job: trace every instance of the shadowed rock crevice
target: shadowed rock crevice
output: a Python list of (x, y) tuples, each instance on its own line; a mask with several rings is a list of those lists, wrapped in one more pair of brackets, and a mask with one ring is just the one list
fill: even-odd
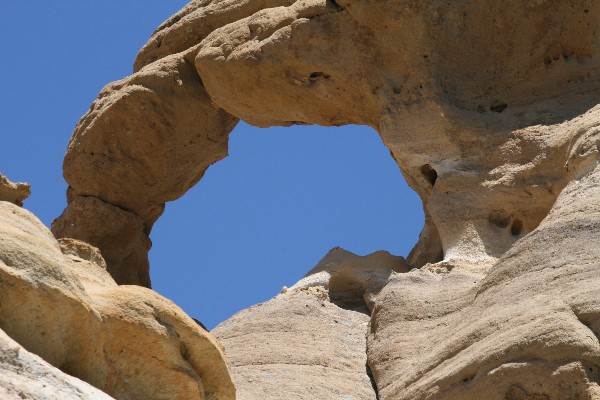
[(370, 368), (367, 363), (366, 367), (367, 375), (368, 375), (371, 382), (371, 384), (375, 393), (375, 398), (376, 400), (380, 400), (380, 398), (378, 392), (377, 385)]

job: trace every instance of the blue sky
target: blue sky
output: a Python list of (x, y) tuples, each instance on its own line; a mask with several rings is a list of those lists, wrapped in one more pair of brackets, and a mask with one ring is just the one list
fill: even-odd
[[(316, 264), (332, 247), (339, 246), (361, 255), (380, 250), (406, 256), (416, 241), (423, 223), (421, 204), (416, 194), (407, 187), (399, 170), (375, 131), (368, 127), (350, 126), (335, 128), (312, 126), (260, 129), (241, 123), (230, 136), (229, 157), (209, 168), (204, 178), (181, 199), (169, 204), (150, 235), (154, 244), (150, 254), (153, 288), (174, 301), (188, 313), (211, 328), (237, 311), (275, 296), (283, 285), (291, 286)], [(0, 107), (0, 170), (14, 181), (29, 181), (32, 185), (32, 195), (24, 204), (47, 225), (61, 213), (66, 204), (61, 165), (68, 141), (74, 127), (104, 85), (130, 74), (135, 55), (159, 24), (185, 5), (185, 1), (62, 1), (50, 2), (9, 0), (4, 2), (0, 27), (0, 48), (3, 53), (0, 69)]]

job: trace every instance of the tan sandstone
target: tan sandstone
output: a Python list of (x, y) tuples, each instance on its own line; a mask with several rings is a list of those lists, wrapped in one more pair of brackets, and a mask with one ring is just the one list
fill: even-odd
[(407, 272), (408, 266), (402, 257), (395, 257), (386, 252), (379, 252), (363, 258), (336, 247), (303, 279), (271, 300), (240, 312), (214, 329), (213, 333), (228, 348), (228, 357), (232, 364), (233, 378), (238, 390), (238, 398), (246, 400), (263, 399), (377, 399), (376, 392), (366, 357), (366, 335), (369, 322), (370, 309), (376, 296), (392, 272)]
[(23, 202), (30, 194), (30, 185), (27, 183), (14, 183), (8, 180), (6, 176), (0, 173), (0, 201), (7, 201), (15, 204), (19, 206), (23, 206)]
[(4, 400), (54, 400), (58, 399), (65, 400), (109, 400), (113, 398), (84, 382), (62, 372), (34, 354), (30, 353), (0, 330), (0, 397)]
[[(106, 270), (106, 264), (97, 249), (84, 242), (73, 240), (62, 240), (60, 245), (46, 227), (31, 213), (8, 202), (0, 201), (0, 328), (27, 350), (40, 356), (53, 366), (72, 376), (82, 379), (117, 399), (235, 399), (235, 392), (221, 345), (174, 304), (148, 289), (137, 286), (118, 286)], [(49, 369), (49, 376), (63, 377), (60, 371)]]
[[(483, 1), (331, 0), (195, 0), (161, 26), (137, 56), (134, 75), (106, 87), (76, 128), (63, 165), (69, 188), (67, 209), (52, 227), (55, 236), (79, 239), (99, 247), (116, 282), (149, 286), (147, 252), (150, 246), (149, 234), (166, 201), (175, 200), (200, 178), (208, 166), (226, 155), (227, 135), (239, 118), (258, 126), (302, 124), (363, 124), (376, 128), (412, 188), (422, 197), (426, 220), (422, 235), (407, 261), (412, 269), (381, 276), (372, 290), (369, 273), (347, 272), (340, 275), (324, 268), (273, 300), (240, 313), (214, 331), (227, 345), (233, 361), (232, 373), (241, 398), (335, 398), (343, 392), (358, 398), (372, 398), (376, 391), (366, 378), (365, 359), (370, 368), (380, 399), (596, 399), (600, 397), (598, 324), (600, 272), (597, 192), (600, 139), (600, 4), (592, 0)], [(349, 309), (332, 292), (349, 299), (368, 292), (361, 312)], [(319, 383), (318, 390), (292, 372), (296, 368)], [(99, 218), (115, 221), (113, 229), (97, 226)], [(332, 328), (331, 320), (343, 317), (345, 327)], [(352, 345), (338, 347), (342, 336), (351, 338)], [(313, 353), (308, 352), (311, 343), (324, 343)], [(288, 353), (279, 352), (287, 342), (293, 343)], [(353, 276), (334, 283), (337, 276)], [(371, 269), (367, 261), (355, 264)], [(300, 320), (311, 329), (303, 332)]]

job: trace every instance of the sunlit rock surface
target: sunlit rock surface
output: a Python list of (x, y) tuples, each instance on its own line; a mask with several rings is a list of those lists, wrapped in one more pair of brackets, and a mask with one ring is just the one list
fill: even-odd
[[(118, 286), (106, 270), (106, 264), (98, 250), (87, 243), (70, 239), (57, 241), (46, 227), (31, 213), (9, 202), (0, 201), (0, 328), (3, 332), (0, 341), (7, 350), (2, 359), (3, 374), (0, 389), (13, 399), (21, 393), (35, 399), (54, 398), (107, 398), (75, 379), (67, 378), (65, 373), (86, 381), (116, 399), (235, 399), (235, 391), (221, 345), (174, 304), (148, 289), (137, 286)], [(45, 364), (20, 348), (44, 358)], [(46, 383), (50, 385), (37, 393), (35, 388)], [(19, 374), (19, 380), (12, 380), (8, 374)], [(30, 382), (39, 374), (38, 383)], [(5, 337), (4, 332), (20, 345)]]
[[(404, 263), (382, 254), (321, 265), (296, 286), (267, 303), (245, 310), (214, 330), (227, 345), (239, 398), (293, 398), (468, 399), (599, 399), (600, 228), (598, 167), (600, 136), (600, 5), (592, 0), (487, 1), (325, 0), (196, 0), (165, 22), (138, 54), (133, 75), (106, 87), (74, 130), (63, 167), (69, 187), (67, 209), (52, 227), (56, 237), (79, 239), (99, 248), (116, 283), (149, 286), (147, 255), (150, 229), (168, 201), (175, 200), (200, 179), (208, 166), (227, 155), (227, 136), (239, 118), (258, 126), (316, 123), (324, 125), (363, 124), (376, 128), (409, 183), (422, 199), (427, 220), (420, 239)], [(53, 285), (71, 294), (63, 300), (79, 313), (107, 312), (123, 306), (130, 314), (153, 320), (127, 296), (155, 296), (142, 289), (113, 286), (111, 299), (97, 303), (84, 282), (56, 271)], [(44, 358), (59, 365), (69, 359), (63, 335), (51, 333), (45, 340), (57, 342)], [(62, 263), (55, 241), (40, 243), (49, 266)], [(32, 351), (44, 353), (33, 336), (25, 335), (18, 341)], [(2, 299), (3, 311), (24, 303), (16, 298)], [(150, 335), (163, 329), (152, 322), (145, 327)], [(26, 296), (44, 298), (46, 289), (37, 289)], [(43, 324), (62, 326), (60, 320)]]

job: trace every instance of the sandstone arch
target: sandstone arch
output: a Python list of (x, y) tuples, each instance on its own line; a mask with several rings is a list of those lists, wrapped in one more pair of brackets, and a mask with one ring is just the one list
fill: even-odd
[[(538, 5), (513, 4), (519, 15), (515, 16), (508, 5), (473, 1), (453, 5), (429, 3), (418, 6), (396, 0), (374, 6), (365, 1), (194, 1), (159, 28), (135, 60), (136, 74), (107, 86), (77, 126), (65, 158), (64, 174), (69, 186), (69, 207), (53, 225), (55, 235), (86, 240), (102, 249), (111, 272), (118, 282), (150, 285), (146, 253), (150, 246), (148, 234), (167, 201), (173, 201), (199, 180), (208, 166), (227, 155), (227, 136), (240, 118), (259, 126), (313, 123), (325, 125), (366, 124), (376, 128), (408, 180), (423, 200), (427, 218), (421, 239), (408, 261), (415, 267), (439, 260), (443, 250), (446, 259), (491, 260), (505, 252), (516, 239), (533, 230), (546, 215), (560, 191), (576, 172), (562, 170), (572, 154), (566, 154), (582, 134), (574, 132), (560, 143), (552, 143), (552, 126), (582, 113), (596, 103), (599, 78), (597, 36), (591, 27), (598, 21), (598, 9), (589, 2), (548, 2)], [(564, 28), (543, 32), (541, 41), (536, 27), (543, 23)], [(509, 229), (493, 220), (500, 212), (511, 225)], [(99, 212), (114, 227), (109, 230), (98, 219)], [(528, 125), (545, 124), (535, 132), (527, 130)], [(532, 22), (504, 29), (528, 18)]]
[[(600, 312), (599, 297), (597, 221), (585, 224), (585, 213), (596, 219), (600, 113), (600, 7), (592, 0), (523, 2), (362, 0), (196, 0), (161, 26), (138, 55), (133, 76), (108, 86), (76, 128), (63, 165), (69, 188), (67, 210), (52, 226), (55, 236), (79, 238), (100, 247), (117, 282), (148, 285), (148, 235), (165, 202), (174, 200), (198, 180), (209, 165), (226, 155), (227, 135), (239, 118), (258, 126), (312, 123), (325, 125), (364, 124), (376, 128), (410, 184), (423, 200), (427, 221), (420, 239), (407, 262), (423, 269), (391, 276), (374, 305), (367, 344), (368, 361), (382, 398), (475, 398), (483, 393), (489, 398), (595, 396), (600, 394), (598, 326)], [(557, 262), (547, 241), (574, 255)], [(501, 330), (511, 328), (507, 315), (523, 324), (506, 337)], [(445, 337), (423, 356), (423, 344), (440, 338)], [(227, 325), (217, 329), (226, 342), (232, 330)], [(397, 331), (410, 339), (400, 344)], [(293, 290), (279, 302), (300, 294)], [(557, 377), (550, 381), (525, 377)], [(548, 321), (544, 315), (555, 316), (560, 321)], [(593, 242), (583, 247), (577, 241)]]

